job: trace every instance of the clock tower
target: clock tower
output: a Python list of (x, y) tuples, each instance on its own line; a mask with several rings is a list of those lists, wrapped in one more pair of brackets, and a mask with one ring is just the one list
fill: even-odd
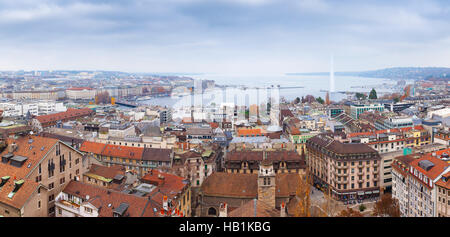
[(267, 204), (271, 207), (275, 208), (275, 191), (276, 187), (275, 178), (275, 173), (274, 171), (272, 162), (265, 159), (264, 159), (260, 164), (258, 175), (258, 201), (263, 202)]

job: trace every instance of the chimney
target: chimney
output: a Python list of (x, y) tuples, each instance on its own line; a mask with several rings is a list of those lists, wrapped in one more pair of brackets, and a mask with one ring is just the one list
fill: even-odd
[(168, 197), (167, 196), (163, 196), (163, 208), (164, 210), (168, 210)]
[(285, 204), (283, 201), (281, 204), (280, 213), (280, 217), (286, 217), (286, 209)]
[(219, 213), (219, 217), (227, 217), (227, 203), (220, 203)]
[(16, 143), (14, 141), (8, 148), (8, 152), (11, 153), (12, 153), (17, 150), (17, 146), (18, 147)]

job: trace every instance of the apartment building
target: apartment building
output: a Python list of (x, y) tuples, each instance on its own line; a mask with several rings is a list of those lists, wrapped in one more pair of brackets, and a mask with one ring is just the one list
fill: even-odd
[(180, 151), (175, 153), (174, 155), (173, 170), (181, 176), (186, 178), (190, 180), (192, 187), (197, 187), (201, 186), (204, 180), (214, 172), (218, 171), (218, 169), (221, 165), (222, 153), (220, 149), (201, 149), (203, 150), (197, 149), (199, 150)]
[(70, 181), (67, 185), (56, 197), (56, 217), (158, 217), (162, 206), (156, 203), (152, 200), (146, 197), (141, 197), (97, 186), (76, 181)]
[(385, 108), (382, 104), (373, 104), (363, 105), (353, 104), (355, 105), (350, 105), (350, 116), (354, 119), (358, 119), (360, 114), (361, 114), (367, 111), (378, 111), (383, 112)]
[(443, 175), (442, 175), (441, 179), (436, 182), (437, 190), (437, 216), (440, 217), (450, 217), (450, 172), (448, 172)]
[(280, 150), (233, 150), (226, 153), (225, 160), (225, 172), (230, 173), (257, 173), (259, 168), (260, 164), (263, 160), (267, 160), (272, 162), (275, 173), (298, 173), (304, 175), (306, 167), (306, 163), (305, 159), (300, 156), (296, 151)]
[(88, 108), (78, 109), (69, 108), (67, 111), (63, 112), (45, 115), (38, 116), (35, 118), (33, 118), (31, 124), (34, 130), (38, 132), (42, 132), (44, 128), (56, 126), (58, 122), (65, 122), (77, 119), (82, 117), (89, 116), (95, 113), (94, 111)]
[(172, 167), (173, 152), (169, 149), (134, 147), (106, 144), (86, 141), (80, 146), (80, 151), (86, 153), (88, 157), (99, 164), (106, 166), (121, 165), (125, 167), (129, 171), (133, 171), (141, 177), (151, 169), (157, 168), (168, 167)]
[(403, 198), (407, 195), (407, 199), (401, 201), (401, 211), (403, 216), (414, 217), (434, 217), (438, 216), (438, 203), (443, 200), (438, 198), (438, 191), (440, 190), (436, 183), (442, 179), (443, 175), (450, 171), (450, 167), (448, 163), (442, 160), (437, 157), (437, 152), (433, 152), (431, 153), (406, 155), (410, 158), (399, 157), (393, 164), (394, 168), (393, 177), (393, 196), (398, 199)]
[(307, 163), (308, 170), (314, 184), (328, 191), (333, 198), (342, 201), (355, 201), (378, 197), (380, 192), (380, 167), (381, 158), (376, 150), (365, 144), (342, 143), (325, 134), (321, 134), (309, 139), (306, 144), (307, 152), (308, 156)]
[(77, 100), (77, 99), (94, 100), (97, 92), (96, 91), (95, 89), (88, 87), (78, 87), (74, 88), (70, 88), (66, 90), (66, 94), (67, 98)]
[[(170, 204), (170, 209), (174, 210), (184, 216), (189, 217), (191, 216), (191, 208), (192, 198), (191, 185), (188, 179), (175, 175), (158, 171), (159, 170), (152, 170), (141, 178), (141, 182), (152, 185), (156, 189), (163, 195), (167, 198), (167, 200)], [(152, 196), (151, 192), (148, 196)]]
[[(36, 190), (29, 197), (34, 206), (33, 208), (24, 208), (22, 216), (32, 215), (33, 216), (54, 216), (55, 212), (55, 198), (58, 194), (70, 180), (80, 180), (82, 175), (88, 165), (86, 160), (84, 160), (82, 154), (75, 149), (64, 143), (56, 139), (36, 136), (28, 136), (17, 139), (7, 139), (8, 147), (1, 153), (2, 161), (0, 164), (0, 176), (5, 177), (9, 176), (9, 182), (16, 180), (15, 184), (19, 194), (22, 188)], [(30, 182), (35, 185), (29, 185)]]

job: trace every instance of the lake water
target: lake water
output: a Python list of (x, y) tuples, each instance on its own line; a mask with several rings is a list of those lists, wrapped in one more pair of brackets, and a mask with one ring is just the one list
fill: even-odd
[[(247, 90), (232, 88), (227, 88), (225, 97), (223, 89), (218, 89), (204, 93), (203, 98), (204, 104), (211, 102), (218, 104), (222, 102), (234, 102), (238, 104), (244, 103), (248, 104), (248, 97), (254, 97), (255, 92), (254, 87), (265, 88), (280, 85), (280, 87), (304, 87), (300, 88), (280, 89), (280, 96), (288, 100), (292, 100), (296, 98), (308, 95), (319, 96), (325, 99), (326, 93), (322, 90), (329, 90), (329, 76), (308, 76), (286, 75), (241, 76), (213, 74), (209, 75), (206, 74), (202, 75), (190, 76), (195, 79), (214, 80), (217, 85), (240, 85), (248, 87)], [(379, 86), (383, 84), (390, 85), (396, 85), (396, 81), (388, 79), (376, 78), (370, 78), (343, 76), (335, 76), (335, 91), (368, 92), (371, 90), (371, 86)], [(159, 105), (173, 107), (187, 105), (194, 100), (189, 96), (185, 96), (180, 98), (165, 97), (161, 98), (155, 98), (139, 102), (143, 104)], [(347, 97), (344, 93), (330, 93), (330, 100), (339, 101)], [(392, 88), (377, 88), (378, 95), (384, 92), (392, 92)], [(235, 99), (243, 94), (248, 94), (247, 99)], [(260, 99), (266, 95), (259, 95)], [(365, 86), (368, 88), (357, 88)], [(258, 93), (265, 90), (261, 89)], [(195, 96), (200, 98), (198, 95)]]

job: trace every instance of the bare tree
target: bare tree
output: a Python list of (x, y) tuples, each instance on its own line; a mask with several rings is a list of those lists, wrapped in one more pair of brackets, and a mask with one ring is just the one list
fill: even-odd
[(311, 215), (311, 210), (310, 191), (311, 193), (308, 177), (308, 175), (303, 176), (305, 177), (300, 177), (300, 180), (296, 190), (296, 197), (295, 197), (298, 202), (298, 203), (295, 207), (293, 212), (294, 216), (299, 217), (310, 217)]
[(343, 210), (338, 214), (338, 217), (363, 217), (363, 215), (358, 211), (356, 211), (351, 208), (346, 207), (348, 208)]
[(383, 194), (380, 199), (375, 204), (374, 209), (372, 214), (373, 216), (390, 217), (400, 217), (400, 213), (399, 204), (398, 200), (394, 198), (389, 194)]

